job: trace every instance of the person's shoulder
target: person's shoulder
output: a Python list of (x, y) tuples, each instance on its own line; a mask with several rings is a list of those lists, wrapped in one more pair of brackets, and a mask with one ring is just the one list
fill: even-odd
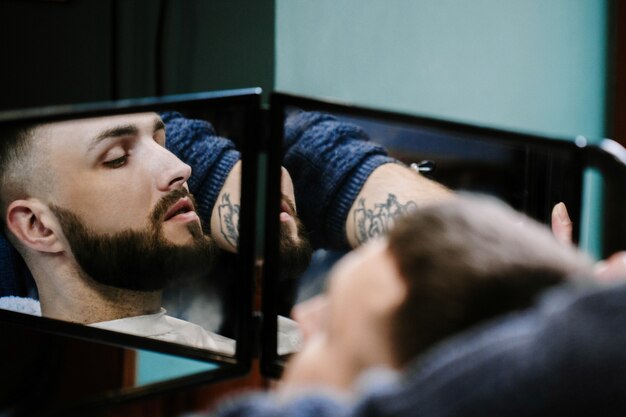
[(572, 285), (561, 286), (544, 294), (534, 307), (502, 317), (445, 340), (420, 357), (410, 366), (401, 389), (383, 398), (381, 402), (395, 404), (399, 415), (416, 407), (426, 410), (433, 409), (450, 411), (450, 415), (473, 415), (465, 411), (482, 409), (485, 415), (531, 415), (533, 410), (589, 410), (611, 404), (626, 412), (626, 405), (621, 388), (626, 384), (626, 351), (622, 348), (626, 343), (626, 284), (608, 286), (588, 286), (583, 288)]

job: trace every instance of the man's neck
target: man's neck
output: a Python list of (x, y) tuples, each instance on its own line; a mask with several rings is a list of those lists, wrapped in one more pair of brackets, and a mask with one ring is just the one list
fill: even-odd
[[(44, 277), (38, 278), (34, 273), (38, 286), (41, 306), (42, 316), (85, 324), (114, 320), (123, 318), (156, 313), (160, 311), (162, 291), (158, 290), (149, 292), (124, 289), (100, 284), (89, 277), (75, 272), (66, 271), (55, 277)], [(57, 285), (40, 285), (45, 282), (53, 282)]]

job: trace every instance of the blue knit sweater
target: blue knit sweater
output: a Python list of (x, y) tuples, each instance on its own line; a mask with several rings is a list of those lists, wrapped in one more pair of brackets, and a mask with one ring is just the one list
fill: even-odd
[(293, 180), (297, 206), (299, 215), (310, 234), (313, 245), (330, 249), (343, 250), (349, 249), (345, 228), (347, 216), (353, 203), (368, 177), (379, 166), (386, 163), (395, 162), (387, 153), (383, 147), (369, 141), (368, 135), (359, 127), (353, 124), (339, 121), (334, 116), (324, 113), (295, 111), (287, 119), (285, 125), (285, 152), (283, 163)]

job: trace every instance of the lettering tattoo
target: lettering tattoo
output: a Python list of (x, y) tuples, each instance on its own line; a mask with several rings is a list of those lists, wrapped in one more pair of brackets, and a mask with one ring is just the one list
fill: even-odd
[(222, 197), (221, 203), (218, 207), (218, 211), (220, 226), (220, 232), (221, 234), (229, 245), (236, 249), (238, 247), (239, 239), (239, 222), (240, 204), (231, 204), (230, 193), (224, 193)]
[(357, 208), (354, 213), (355, 231), (355, 236), (360, 245), (365, 243), (368, 239), (385, 234), (393, 225), (397, 218), (417, 209), (417, 204), (413, 201), (409, 201), (404, 204), (398, 201), (396, 195), (389, 193), (385, 202), (378, 203), (374, 203), (373, 208), (367, 208), (365, 198), (358, 199)]

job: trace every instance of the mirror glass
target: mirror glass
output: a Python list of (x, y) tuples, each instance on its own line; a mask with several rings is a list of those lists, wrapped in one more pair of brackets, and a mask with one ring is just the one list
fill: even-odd
[[(134, 102), (110, 103), (0, 114), (0, 162), (2, 166), (0, 200), (3, 212), (3, 232), (0, 238), (0, 324), (7, 327), (5, 363), (18, 357), (11, 366), (25, 381), (38, 379), (40, 364), (51, 379), (59, 382), (59, 366), (45, 363), (45, 349), (37, 350), (29, 338), (55, 339), (63, 356), (73, 356), (67, 345), (83, 345), (79, 359), (104, 351), (113, 361), (85, 361), (75, 369), (99, 379), (115, 373), (116, 383), (94, 387), (86, 395), (109, 389), (128, 389), (167, 384), (174, 387), (181, 378), (193, 375), (194, 383), (222, 378), (240, 372), (252, 337), (249, 330), (253, 258), (252, 245), (240, 244), (252, 230), (254, 217), (242, 210), (242, 194), (253, 203), (256, 182), (242, 191), (242, 155), (252, 161), (250, 172), (255, 170), (256, 149), (249, 137), (256, 130), (259, 90), (241, 90)], [(36, 352), (20, 347), (33, 346)]]
[[(240, 195), (239, 153), (231, 140), (220, 137), (205, 119), (193, 119), (177, 111), (135, 113), (57, 121), (21, 127), (6, 132), (6, 171), (2, 193), (8, 239), (15, 264), (25, 261), (19, 268), (7, 264), (3, 266), (23, 273), (24, 280), (14, 285), (24, 287), (29, 297), (6, 300), (5, 307), (32, 314), (209, 350), (231, 357), (236, 350), (232, 336), (233, 310), (229, 305), (227, 282), (235, 272), (232, 265), (238, 242), (238, 219)], [(223, 154), (217, 159), (210, 153)]]
[[(575, 224), (579, 225), (583, 169), (582, 154), (573, 142), (390, 113), (344, 106), (291, 96), (277, 98), (282, 126), (283, 157), (282, 164), (289, 172), (282, 172), (281, 190), (279, 259), (276, 276), (273, 302), (279, 315), (278, 324), (277, 356), (282, 357), (285, 352), (281, 350), (281, 314), (288, 317), (294, 305), (324, 291), (328, 272), (334, 263), (357, 245), (371, 237), (385, 232), (393, 223), (394, 218), (420, 204), (419, 199), (403, 201), (395, 191), (401, 179), (376, 175), (377, 193), (368, 199), (352, 196), (350, 212), (345, 207), (342, 228), (332, 225), (332, 213), (341, 205), (337, 202), (349, 188), (347, 178), (353, 178), (374, 153), (390, 157), (406, 170), (415, 170), (455, 191), (468, 191), (497, 196), (514, 207), (547, 224), (554, 204), (564, 201)], [(309, 237), (313, 251), (309, 268), (295, 269), (283, 246), (284, 229), (289, 227), (289, 215), (294, 213), (303, 221), (301, 234)], [(285, 195), (293, 181), (296, 212), (285, 203)], [(364, 140), (377, 148), (364, 151), (356, 142)], [(318, 112), (326, 113), (323, 118), (311, 115)], [(366, 185), (374, 177), (368, 177), (360, 186)], [(344, 235), (341, 239), (337, 234), (338, 229)]]
[(4, 334), (22, 342), (19, 346), (7, 343), (0, 344), (0, 355), (11, 360), (3, 360), (2, 384), (4, 388), (0, 394), (0, 410), (11, 415), (38, 415), (42, 408), (48, 412), (57, 409), (65, 411), (88, 398), (93, 400), (107, 396), (112, 392), (119, 393), (171, 384), (173, 380), (180, 381), (218, 370), (223, 365), (215, 362), (201, 361), (139, 349), (130, 349), (89, 341), (71, 338), (5, 323), (0, 323), (0, 328)]

